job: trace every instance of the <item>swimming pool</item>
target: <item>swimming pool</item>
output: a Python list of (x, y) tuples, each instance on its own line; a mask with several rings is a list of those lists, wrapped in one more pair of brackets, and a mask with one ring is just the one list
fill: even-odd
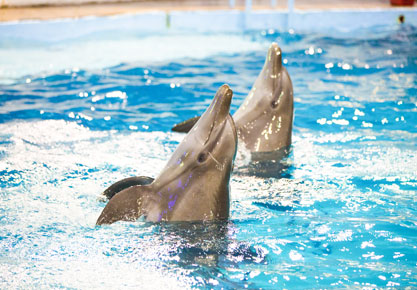
[[(264, 30), (241, 33), (169, 33), (156, 36), (137, 35), (135, 31), (109, 31), (55, 40), (11, 37), (1, 39), (0, 140), (0, 282), (1, 288), (76, 288), (139, 287), (144, 289), (223, 288), (271, 289), (417, 287), (417, 152), (417, 41), (417, 29), (410, 26), (384, 26), (348, 33), (332, 34), (284, 32)], [(99, 193), (113, 182), (131, 175), (156, 175), (182, 139), (182, 135), (169, 132), (172, 124), (203, 112), (219, 86), (227, 82), (235, 92), (231, 112), (236, 110), (247, 93), (262, 66), (267, 48), (272, 41), (277, 41), (282, 48), (286, 65), (294, 84), (295, 110), (292, 152), (288, 160), (288, 168), (279, 179), (266, 179), (234, 174), (231, 181), (231, 217), (228, 223), (181, 223), (177, 224), (117, 223), (111, 226), (95, 227), (95, 222), (105, 204), (98, 200)], [(237, 156), (236, 167), (246, 162), (242, 156)]]

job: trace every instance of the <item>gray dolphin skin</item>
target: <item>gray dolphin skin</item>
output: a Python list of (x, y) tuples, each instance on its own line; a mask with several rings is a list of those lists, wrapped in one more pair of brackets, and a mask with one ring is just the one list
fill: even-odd
[[(251, 153), (252, 161), (265, 160), (271, 159), (275, 160), (279, 160), (287, 154), (291, 143), (293, 116), (293, 86), (289, 75), (286, 69), (282, 64), (282, 53), (280, 48), (276, 43), (272, 43), (268, 51), (264, 65), (251, 90), (242, 104), (234, 114), (233, 118), (235, 122), (239, 139)], [(198, 120), (198, 116), (176, 125), (171, 130), (181, 132), (187, 132), (192, 125)]]
[(97, 225), (110, 224), (120, 220), (127, 221), (133, 221), (142, 216), (148, 221), (156, 222), (163, 221), (196, 221), (223, 220), (228, 218), (230, 202), (229, 191), (229, 182), (237, 147), (237, 133), (233, 119), (229, 113), (230, 105), (233, 93), (227, 85), (223, 85), (218, 90), (211, 104), (205, 112), (181, 142), (164, 168), (154, 180), (140, 177), (136, 179), (126, 179), (115, 184), (110, 195), (111, 199), (103, 210), (97, 221)]
[(291, 146), (291, 141), (293, 117), (293, 89), (291, 80), (286, 69), (282, 64), (282, 51), (276, 43), (272, 43), (268, 51), (264, 65), (249, 94), (233, 116), (238, 132), (239, 139), (243, 141), (247, 149), (253, 152), (272, 152)]

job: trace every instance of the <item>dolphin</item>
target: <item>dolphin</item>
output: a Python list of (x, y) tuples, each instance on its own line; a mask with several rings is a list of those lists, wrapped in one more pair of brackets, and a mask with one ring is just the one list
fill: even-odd
[(286, 69), (282, 64), (282, 51), (276, 43), (272, 43), (270, 47), (262, 70), (258, 76), (249, 94), (233, 116), (238, 132), (239, 138), (251, 152), (272, 152), (280, 149), (289, 147), (291, 143), (293, 116), (293, 89), (290, 77)]
[[(293, 120), (293, 86), (289, 75), (286, 69), (282, 64), (282, 52), (277, 43), (272, 43), (268, 51), (264, 65), (248, 95), (236, 112), (233, 115), (237, 130), (239, 139), (251, 153), (251, 161), (263, 161), (268, 160), (279, 161), (288, 154), (291, 143), (292, 128)], [(186, 132), (191, 128), (194, 123), (198, 121), (199, 117), (195, 117), (176, 125), (171, 130), (181, 132)]]
[(230, 202), (229, 191), (229, 183), (237, 148), (237, 133), (235, 125), (229, 111), (233, 93), (229, 86), (223, 85), (218, 90), (211, 104), (205, 112), (181, 142), (164, 168), (156, 178), (136, 177), (124, 179), (114, 184), (107, 190), (110, 200), (103, 210), (97, 221), (96, 225), (110, 224), (120, 220), (127, 221), (133, 221), (142, 216), (148, 221), (156, 222), (163, 221), (200, 221), (223, 220), (228, 218)]

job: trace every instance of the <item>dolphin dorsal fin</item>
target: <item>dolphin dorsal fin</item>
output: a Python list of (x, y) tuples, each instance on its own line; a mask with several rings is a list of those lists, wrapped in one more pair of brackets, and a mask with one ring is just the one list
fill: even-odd
[(119, 192), (132, 186), (139, 185), (147, 185), (153, 182), (154, 178), (145, 176), (136, 176), (134, 177), (129, 177), (121, 180), (113, 184), (105, 190), (102, 194), (110, 200), (111, 198)]
[(182, 122), (174, 125), (171, 129), (172, 131), (177, 132), (184, 133), (188, 133), (192, 128), (198, 121), (200, 118), (200, 116), (197, 116)]

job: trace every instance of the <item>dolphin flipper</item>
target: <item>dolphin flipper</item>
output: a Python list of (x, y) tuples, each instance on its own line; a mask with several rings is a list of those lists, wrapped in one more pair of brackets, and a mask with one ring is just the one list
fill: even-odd
[(191, 129), (197, 122), (200, 118), (200, 116), (197, 116), (182, 122), (174, 125), (171, 129), (172, 131), (177, 132), (184, 133), (188, 133)]
[(102, 195), (106, 196), (109, 200), (116, 194), (121, 191), (130, 187), (138, 185), (147, 185), (153, 182), (154, 178), (149, 177), (145, 176), (138, 176), (134, 177), (131, 177), (123, 179), (115, 183), (106, 189), (102, 194)]
[(125, 221), (134, 221), (142, 215), (144, 214), (144, 205), (149, 198), (152, 191), (148, 186), (136, 185), (125, 189), (119, 192), (111, 199), (103, 210), (98, 219), (95, 225), (110, 224), (120, 220)]

